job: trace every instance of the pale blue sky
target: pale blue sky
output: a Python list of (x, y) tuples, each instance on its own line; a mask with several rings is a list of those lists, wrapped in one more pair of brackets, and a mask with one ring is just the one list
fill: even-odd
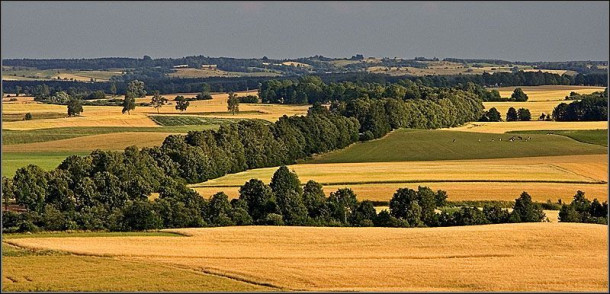
[(432, 57), (487, 58), (528, 61), (608, 60), (609, 42), (608, 2), (334, 2), (114, 2), (1, 2), (2, 58), (31, 58), (138, 57), (149, 55), (153, 57), (177, 57), (202, 54), (208, 56), (290, 58), (320, 55), (331, 57), (348, 57), (359, 53), (367, 56), (412, 58), (418, 56)]

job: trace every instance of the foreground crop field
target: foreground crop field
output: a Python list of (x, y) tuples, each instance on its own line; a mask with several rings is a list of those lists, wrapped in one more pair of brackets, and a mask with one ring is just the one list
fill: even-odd
[[(391, 291), (604, 291), (608, 289), (607, 226), (587, 224), (545, 223), (523, 223), (517, 224), (411, 229), (385, 228), (257, 227), (230, 227), (174, 230), (190, 237), (88, 237), (11, 239), (6, 241), (21, 247), (67, 251), (77, 254), (99, 256), (112, 256), (114, 261), (144, 262), (205, 272), (259, 284), (264, 283), (286, 290)], [(6, 284), (8, 272), (26, 275), (40, 270), (40, 264), (28, 267), (6, 262), (2, 277)], [(74, 283), (87, 283), (89, 279), (100, 280), (113, 278), (105, 275), (85, 275), (69, 279), (56, 288), (68, 287)], [(113, 274), (121, 281), (124, 269), (120, 268)], [(141, 285), (140, 290), (148, 290), (158, 284)], [(46, 277), (52, 276), (57, 271), (46, 272)], [(153, 281), (158, 274), (148, 274)], [(182, 284), (191, 290), (194, 285)], [(168, 287), (176, 283), (168, 280)], [(113, 283), (99, 283), (100, 287)], [(70, 266), (80, 266), (71, 261)], [(199, 287), (198, 291), (210, 291)]]
[[(110, 257), (80, 256), (72, 255), (66, 252), (50, 251), (36, 251), (24, 249), (2, 243), (2, 291), (22, 292), (27, 291), (71, 291), (80, 292), (103, 291), (129, 292), (140, 291), (197, 291), (203, 289), (210, 291), (251, 291), (270, 290), (270, 288), (238, 281), (223, 277), (207, 274), (189, 269), (176, 267), (170, 267), (162, 264), (139, 261), (127, 261)], [(87, 233), (85, 234), (69, 234), (76, 236), (98, 236), (102, 237), (140, 235), (144, 234)], [(34, 235), (19, 235), (14, 237), (44, 237), (45, 233)], [(172, 235), (170, 234), (145, 234), (152, 235)]]
[[(555, 201), (559, 199), (569, 203), (576, 191), (581, 190), (587, 193), (588, 197), (605, 199), (608, 195), (608, 174), (607, 155), (601, 154), (497, 159), (424, 161), (373, 162), (351, 163), (301, 164), (288, 166), (295, 171), (303, 184), (309, 180), (314, 180), (324, 185), (326, 194), (332, 192), (338, 188), (348, 187), (353, 189), (361, 199), (388, 201), (397, 188), (407, 187), (428, 186), (434, 189), (448, 190), (449, 200), (514, 200), (523, 191), (529, 191), (535, 201), (543, 202), (549, 199)], [(262, 168), (229, 175), (191, 186), (206, 198), (219, 191), (223, 191), (231, 197), (238, 197), (238, 188), (251, 178), (256, 178), (268, 183), (277, 168)]]

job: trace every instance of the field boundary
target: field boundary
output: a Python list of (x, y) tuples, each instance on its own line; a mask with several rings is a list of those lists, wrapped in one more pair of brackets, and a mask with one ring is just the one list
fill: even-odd
[[(377, 184), (397, 184), (406, 183), (404, 184), (413, 183), (549, 183), (572, 184), (585, 184), (596, 185), (609, 184), (605, 181), (566, 181), (544, 180), (389, 180), (387, 181), (371, 181), (349, 182), (320, 182), (321, 185), (354, 185)], [(193, 188), (229, 188), (240, 187), (243, 185), (210, 185), (196, 184), (188, 187)]]

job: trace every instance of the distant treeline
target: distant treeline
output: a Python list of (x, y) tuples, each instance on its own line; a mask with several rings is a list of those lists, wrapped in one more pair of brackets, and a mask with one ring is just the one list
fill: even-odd
[(510, 61), (495, 59), (469, 59), (449, 58), (445, 58), (444, 61), (468, 64), (469, 63), (475, 63), (492, 64), (500, 66), (514, 66), (518, 65), (527, 66), (531, 66), (535, 68), (557, 70), (569, 70), (581, 73), (606, 72), (606, 69), (601, 69), (600, 66), (608, 66), (608, 61), (575, 61), (553, 62), (536, 62)]
[(208, 57), (200, 55), (198, 56), (190, 56), (179, 58), (158, 58), (154, 59), (148, 56), (141, 58), (121, 58), (117, 57), (82, 59), (7, 59), (3, 60), (3, 66), (32, 67), (42, 69), (59, 69), (82, 70), (103, 70), (114, 69), (137, 68), (153, 68), (157, 67), (168, 68), (172, 68), (179, 65), (186, 65), (192, 68), (201, 68), (202, 65), (217, 65), (218, 69), (229, 71), (243, 72), (247, 72), (249, 67), (264, 67), (264, 63), (281, 63), (281, 60), (255, 59), (246, 59), (222, 57)]
[[(75, 169), (75, 165), (63, 164), (55, 171), (47, 173), (33, 166), (20, 170), (13, 180), (3, 179), (3, 193), (12, 193), (19, 203), (28, 206), (28, 211), (21, 213), (7, 211), (2, 214), (3, 232), (26, 232), (42, 230), (101, 230), (122, 231), (145, 230), (165, 228), (246, 225), (287, 225), (377, 227), (424, 227), (453, 226), (543, 221), (547, 218), (540, 208), (531, 201), (531, 197), (525, 192), (516, 200), (511, 213), (497, 204), (485, 206), (481, 209), (474, 207), (444, 208), (448, 194), (444, 190), (434, 191), (426, 187), (420, 187), (416, 190), (405, 188), (398, 189), (389, 202), (389, 209), (377, 213), (372, 201), (359, 201), (355, 193), (349, 188), (338, 189), (327, 198), (321, 184), (311, 180), (303, 186), (295, 173), (282, 166), (274, 174), (269, 185), (258, 179), (251, 179), (239, 188), (239, 199), (229, 200), (226, 194), (219, 192), (208, 199), (166, 177), (158, 178), (147, 187), (145, 182), (133, 180), (126, 182), (107, 172), (96, 172), (92, 178), (88, 176), (98, 168), (104, 153), (97, 153), (92, 156), (92, 161), (81, 163), (79, 167), (89, 169)], [(151, 158), (128, 149), (121, 157), (131, 163), (118, 164), (129, 169), (121, 171), (127, 174), (135, 172), (129, 164), (150, 169)], [(159, 185), (159, 197), (151, 201), (145, 193), (150, 191), (152, 185)], [(40, 193), (41, 197), (30, 197), (32, 192)]]
[[(116, 93), (121, 95), (125, 94), (126, 86), (130, 80), (137, 79), (145, 82), (147, 92), (159, 91), (161, 94), (197, 92), (201, 91), (203, 82), (209, 84), (212, 91), (218, 92), (237, 91), (243, 91), (247, 89), (256, 89), (262, 83), (274, 80), (280, 81), (289, 79), (296, 83), (299, 78), (290, 76), (276, 78), (264, 77), (222, 77), (200, 78), (174, 78), (160, 77), (157, 72), (151, 76), (139, 72), (126, 76), (130, 79), (121, 78), (112, 82), (45, 81), (3, 81), (3, 89), (5, 93), (16, 93), (19, 86), (23, 93), (33, 93), (35, 87), (44, 84), (57, 91), (73, 88), (79, 91), (88, 93), (101, 90), (107, 93), (112, 93), (111, 88), (114, 83), (116, 89)], [(340, 73), (316, 74), (325, 83), (351, 82), (357, 84), (368, 83), (391, 84), (403, 80), (410, 80), (420, 85), (432, 87), (451, 87), (473, 83), (484, 87), (509, 86), (565, 85), (607, 86), (608, 74), (604, 73), (579, 74), (575, 76), (563, 75), (541, 72), (520, 72), (514, 73), (500, 73), (476, 75), (436, 76), (412, 77), (398, 77), (381, 74), (359, 73)]]

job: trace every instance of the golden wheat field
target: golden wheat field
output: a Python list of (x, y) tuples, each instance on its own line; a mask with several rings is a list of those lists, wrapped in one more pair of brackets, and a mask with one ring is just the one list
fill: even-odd
[[(590, 94), (597, 91), (604, 91), (605, 87), (585, 86), (557, 85), (544, 85), (540, 86), (519, 86), (528, 96), (528, 102), (551, 101), (561, 101), (573, 91), (582, 94)], [(516, 87), (511, 87), (489, 88), (492, 89), (498, 90), (502, 98), (509, 98)]]
[(90, 151), (95, 149), (110, 150), (123, 150), (129, 146), (135, 145), (140, 148), (145, 147), (149, 147), (160, 146), (168, 135), (173, 133), (157, 132), (122, 132), (120, 133), (114, 133), (91, 135), (80, 137), (42, 142), (8, 145), (3, 146), (3, 152), (31, 152), (54, 151), (69, 151), (73, 152), (86, 151)]
[(396, 228), (270, 227), (229, 227), (173, 230), (190, 236), (184, 237), (82, 237), (12, 239), (6, 242), (28, 248), (60, 250), (83, 255), (112, 256), (120, 260), (141, 261), (188, 268), (258, 283), (266, 283), (285, 290), (390, 291), (605, 291), (608, 287), (608, 247), (607, 227), (602, 225), (565, 223), (523, 223), (517, 224), (408, 229)]
[(551, 101), (519, 102), (510, 102), (483, 102), (485, 110), (488, 110), (495, 107), (500, 113), (503, 120), (507, 119), (506, 118), (506, 114), (509, 108), (512, 107), (516, 109), (524, 108), (530, 110), (531, 115), (531, 119), (534, 121), (538, 120), (542, 113), (546, 115), (551, 115), (553, 111), (556, 106), (563, 102), (570, 103), (574, 101)]
[(59, 292), (63, 291), (78, 292), (125, 292), (148, 291), (155, 292), (159, 291), (168, 292), (190, 291), (194, 292), (203, 290), (210, 291), (268, 291), (274, 289), (224, 277), (207, 274), (192, 269), (142, 261), (130, 261), (107, 257), (80, 256), (70, 255), (61, 255), (57, 256), (35, 256), (3, 257), (2, 280), (2, 290), (9, 292), (39, 292), (46, 291)]
[[(162, 107), (158, 111), (151, 106), (138, 106), (129, 114), (121, 114), (122, 106), (84, 106), (82, 116), (56, 119), (43, 119), (32, 121), (25, 121), (3, 122), (3, 129), (19, 130), (42, 129), (46, 128), (67, 127), (125, 126), (138, 127), (159, 127), (148, 117), (157, 113), (166, 114), (195, 115), (204, 115), (208, 117), (253, 118), (274, 121), (285, 115), (306, 114), (309, 105), (255, 104), (240, 103), (240, 113), (233, 115), (227, 111), (227, 102), (228, 94), (214, 94), (212, 100), (191, 101), (187, 111), (181, 112), (175, 109), (173, 99), (178, 95), (182, 95), (187, 98), (193, 98), (197, 93), (177, 93), (177, 94), (162, 95), (170, 100), (169, 104)], [(3, 102), (3, 113), (18, 114), (48, 112), (66, 113), (66, 107), (61, 105), (54, 105), (32, 102), (30, 103), (17, 103)], [(256, 91), (237, 92), (238, 96), (257, 95)], [(137, 103), (150, 102), (152, 95), (144, 98), (135, 99)]]
[[(448, 191), (450, 200), (514, 200), (522, 191), (528, 191), (536, 201), (557, 200), (570, 201), (577, 190), (582, 190), (592, 197), (607, 198), (608, 165), (606, 155), (583, 155), (493, 159), (430, 161), (347, 163), (309, 164), (299, 164), (288, 166), (291, 170), (295, 171), (303, 184), (309, 180), (314, 180), (323, 184), (327, 194), (339, 188), (349, 187), (355, 191), (360, 199), (388, 201), (397, 188), (424, 186)], [(206, 198), (219, 191), (223, 191), (233, 198), (238, 197), (238, 188), (251, 178), (256, 178), (268, 183), (277, 167), (256, 169), (229, 175), (190, 186)]]
[[(479, 182), (419, 182), (415, 183), (383, 183), (367, 184), (347, 183), (339, 185), (322, 185), (326, 196), (342, 188), (350, 188), (356, 193), (359, 200), (384, 201), (389, 201), (398, 188), (404, 188), (416, 189), (420, 185), (436, 190), (442, 190), (447, 191), (450, 201), (483, 201), (487, 200), (504, 201), (514, 201), (523, 191), (528, 192), (535, 202), (545, 202), (550, 199), (553, 203), (560, 199), (566, 203), (570, 203), (578, 190), (585, 192), (586, 197), (591, 199), (596, 198), (604, 202), (608, 197), (608, 184), (596, 184), (544, 183), (507, 183), (495, 182), (491, 183)], [(231, 198), (239, 198), (239, 187), (199, 186), (192, 188), (207, 199), (218, 192), (223, 192)]]
[[(535, 121), (494, 122), (471, 122), (459, 127), (449, 129), (453, 131), (461, 131), (487, 133), (497, 133), (499, 134), (514, 131), (543, 130), (585, 130), (608, 129), (608, 122), (604, 121), (590, 121), (568, 122), (546, 121)], [(506, 115), (503, 112), (503, 117)]]

